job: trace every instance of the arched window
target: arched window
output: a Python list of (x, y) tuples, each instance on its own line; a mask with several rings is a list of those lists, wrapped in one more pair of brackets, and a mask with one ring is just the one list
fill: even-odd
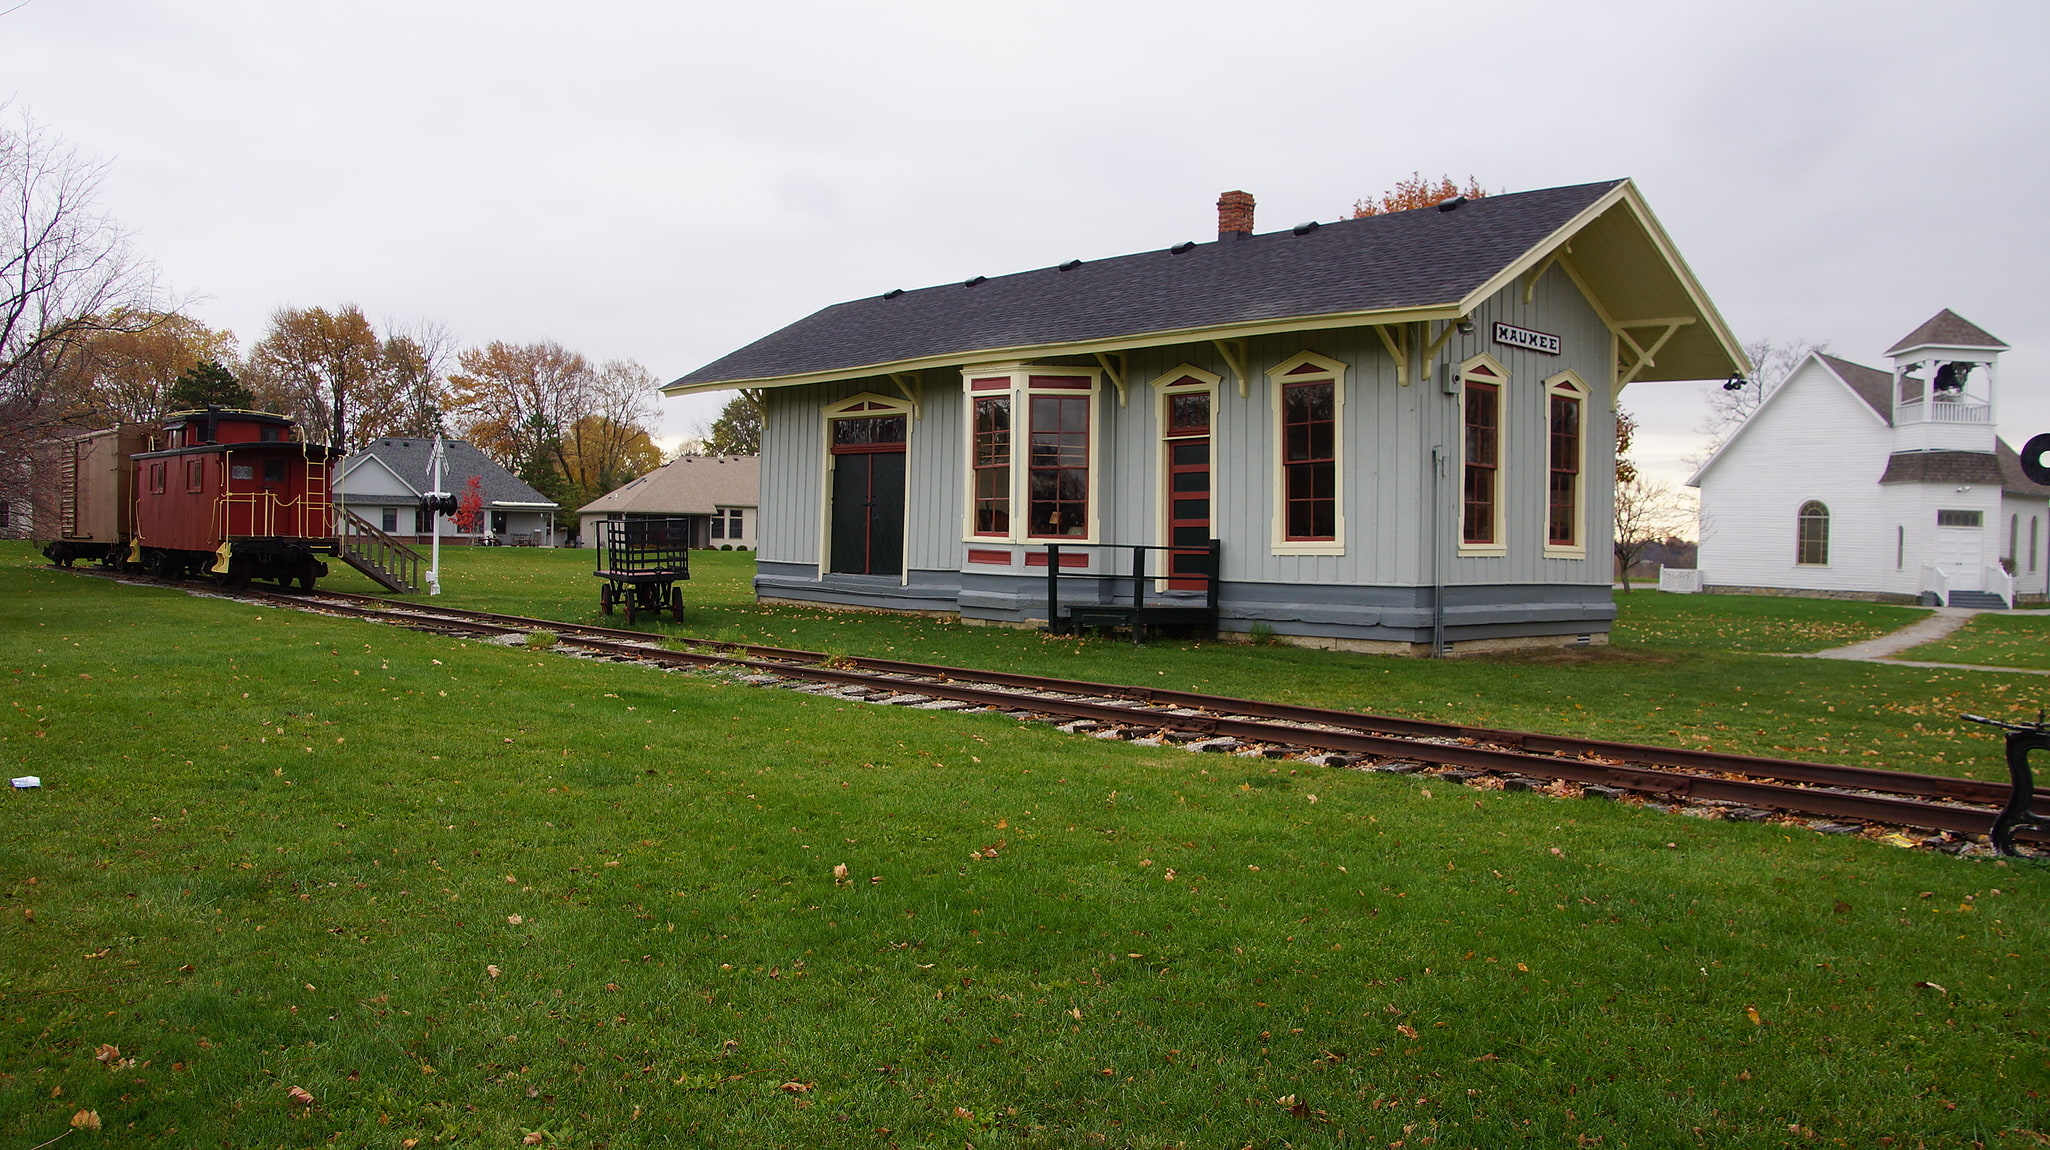
[(1799, 508), (1797, 525), (1798, 531), (1797, 565), (1824, 565), (1828, 564), (1829, 512), (1826, 506), (1818, 501), (1808, 501)]

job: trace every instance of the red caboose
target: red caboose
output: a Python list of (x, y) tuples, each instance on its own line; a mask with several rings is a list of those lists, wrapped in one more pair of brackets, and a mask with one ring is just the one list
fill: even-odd
[(330, 447), (300, 441), (292, 419), (267, 413), (213, 408), (171, 414), (147, 450), (134, 454), (136, 505), (132, 558), (161, 578), (211, 571), (227, 586), (243, 586), (258, 577), (310, 588), (328, 569), (317, 556), (337, 551), (329, 486)]

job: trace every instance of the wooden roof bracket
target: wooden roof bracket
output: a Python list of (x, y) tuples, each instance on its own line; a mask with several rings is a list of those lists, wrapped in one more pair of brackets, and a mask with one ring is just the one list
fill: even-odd
[[(1420, 379), (1435, 379), (1437, 375), (1437, 354), (1445, 350), (1445, 342), (1451, 339), (1451, 333), (1459, 329), (1464, 316), (1450, 320), (1445, 320), (1445, 324), (1423, 349), (1423, 364), (1419, 369)], [(1425, 326), (1425, 330), (1429, 330), (1429, 326)]]
[(1220, 339), (1211, 340), (1213, 346), (1231, 370), (1236, 379), (1240, 398), (1247, 398), (1249, 389), (1249, 341), (1242, 339)]
[(910, 404), (914, 421), (922, 421), (922, 385), (920, 373), (910, 372), (906, 373), (890, 373), (889, 378)]
[(1528, 306), (1532, 303), (1536, 286), (1547, 270), (1564, 256), (1571, 254), (1571, 244), (1564, 244), (1552, 251), (1537, 265), (1526, 274), (1523, 296), (1523, 303)]
[[(1614, 326), (1614, 333), (1636, 356), (1635, 361), (1618, 364), (1625, 369), (1617, 384), (1617, 391), (1633, 381), (1638, 373), (1648, 366), (1655, 366), (1656, 353), (1681, 329), (1696, 322), (1696, 316), (1618, 321)], [(1629, 334), (1629, 329), (1663, 327), (1661, 334), (1646, 347)]]
[(1120, 408), (1127, 406), (1127, 394), (1125, 372), (1125, 357), (1123, 353), (1111, 352), (1096, 352), (1095, 358), (1107, 377), (1114, 386), (1118, 395), (1118, 404)]
[(1394, 328), (1391, 335), (1391, 325), (1376, 325), (1374, 329), (1394, 363), (1399, 386), (1407, 387), (1410, 383), (1408, 333), (1406, 328)]

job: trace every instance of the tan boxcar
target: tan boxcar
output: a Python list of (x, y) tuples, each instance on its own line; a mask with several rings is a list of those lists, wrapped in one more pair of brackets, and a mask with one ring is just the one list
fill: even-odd
[(123, 424), (114, 428), (89, 432), (59, 440), (45, 448), (55, 487), (48, 518), (38, 515), (38, 525), (50, 524), (43, 553), (56, 564), (68, 566), (77, 559), (95, 559), (117, 567), (125, 562), (134, 527), (134, 470), (129, 456), (147, 449), (149, 428), (143, 424)]

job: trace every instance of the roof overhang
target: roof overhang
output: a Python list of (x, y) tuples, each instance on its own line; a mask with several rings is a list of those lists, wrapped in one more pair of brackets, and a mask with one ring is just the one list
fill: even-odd
[(1165, 345), (1237, 339), (1294, 332), (1454, 320), (1469, 315), (1484, 302), (1528, 276), (1533, 282), (1556, 262), (1571, 275), (1618, 341), (1621, 383), (1713, 379), (1750, 373), (1749, 362), (1741, 347), (1633, 183), (1625, 179), (1561, 227), (1463, 297), (1428, 305), (1274, 318), (1252, 323), (1147, 331), (1088, 341), (963, 349), (916, 358), (851, 365), (798, 374), (664, 385), (661, 393), (676, 396), (740, 389), (791, 387), (982, 363), (1112, 353)]

